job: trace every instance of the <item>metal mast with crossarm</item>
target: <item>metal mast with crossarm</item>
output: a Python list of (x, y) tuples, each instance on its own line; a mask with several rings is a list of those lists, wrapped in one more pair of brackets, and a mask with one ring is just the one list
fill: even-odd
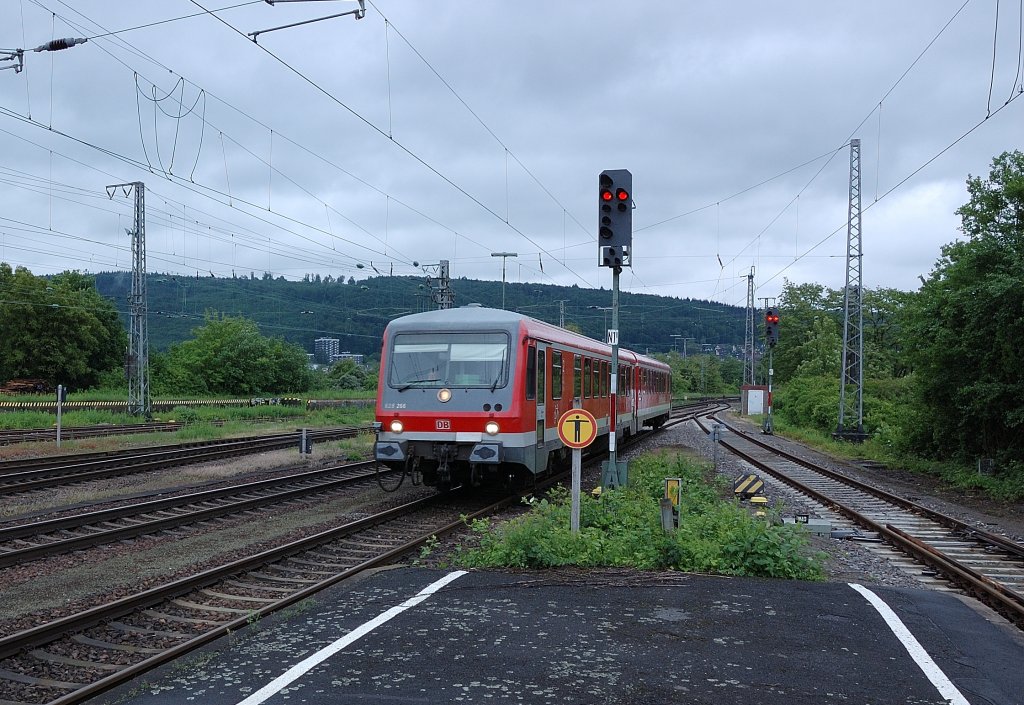
[(863, 426), (863, 293), (861, 209), (861, 176), (860, 139), (851, 139), (847, 255), (846, 262), (847, 266), (844, 302), (844, 327), (838, 422), (834, 437), (861, 442), (866, 437)]
[(130, 414), (151, 417), (152, 413), (149, 383), (147, 318), (148, 310), (146, 280), (145, 207), (144, 199), (145, 187), (141, 181), (107, 186), (108, 197), (112, 198), (119, 189), (127, 198), (134, 190), (134, 215), (133, 228), (127, 231), (132, 238), (132, 288), (128, 299), (130, 315), (130, 340), (126, 364), (128, 380), (128, 405)]
[(743, 384), (755, 385), (755, 337), (756, 333), (755, 324), (754, 283), (754, 267), (747, 276), (748, 284), (744, 352), (744, 363)]

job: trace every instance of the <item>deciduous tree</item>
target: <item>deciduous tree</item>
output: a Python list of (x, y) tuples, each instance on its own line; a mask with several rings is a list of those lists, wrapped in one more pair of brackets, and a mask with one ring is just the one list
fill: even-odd
[(921, 404), (930, 423), (918, 425), (918, 448), (939, 456), (954, 455), (967, 458), (981, 456), (997, 457), (1009, 464), (1024, 459), (1024, 367), (1021, 363), (1021, 349), (1024, 338), (1024, 153), (1015, 150), (994, 158), (988, 178), (968, 177), (969, 201), (958, 210), (966, 239), (948, 244), (913, 304), (907, 323), (914, 344), (906, 349), (914, 365)]
[(9, 264), (0, 262), (0, 381), (23, 377), (44, 379), (52, 385), (63, 384), (73, 389), (87, 388), (95, 385), (102, 373), (123, 364), (127, 336), (114, 304), (96, 292), (92, 278), (77, 272), (65, 272), (50, 278), (36, 276), (23, 266), (13, 270)]

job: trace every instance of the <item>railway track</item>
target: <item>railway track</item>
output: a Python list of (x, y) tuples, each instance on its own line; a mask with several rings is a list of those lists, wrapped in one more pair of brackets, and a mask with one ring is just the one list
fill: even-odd
[[(270, 435), (167, 446), (161, 446), (110, 453), (94, 453), (57, 456), (11, 461), (0, 463), (0, 493), (12, 494), (162, 469), (185, 464), (198, 463), (292, 447), (298, 444), (299, 431)], [(309, 430), (314, 442), (335, 440), (353, 437), (368, 429), (361, 427)]]
[(0, 568), (106, 544), (167, 531), (179, 527), (250, 512), (263, 508), (320, 497), (375, 481), (375, 462), (367, 461), (342, 465), (275, 478), (100, 510), (86, 512), (59, 518), (0, 528)]
[[(912, 560), (893, 561), (908, 569), (925, 564), (934, 574), (935, 579), (948, 581), (987, 603), (1024, 630), (1024, 546), (1002, 536), (988, 532), (794, 455), (715, 417), (714, 422), (723, 424), (731, 432), (721, 444), (762, 472), (788, 485), (804, 496), (817, 512), (837, 526), (867, 533), (864, 538), (877, 538)], [(697, 419), (703, 430), (709, 431), (706, 421)]]
[[(72, 705), (124, 681), (369, 568), (384, 564), (432, 539), (464, 526), (467, 519), (485, 516), (520, 500), (520, 492), (501, 497), (464, 497), (454, 492), (434, 495), (316, 535), (171, 582), (0, 638), (0, 703)], [(154, 517), (156, 529), (162, 521), (183, 523), (201, 521), (202, 512), (228, 512), (229, 493), (242, 487), (219, 490), (100, 513), (91, 518), (102, 522), (137, 521), (140, 515), (115, 516), (121, 511), (182, 513), (179, 517)], [(85, 515), (44, 522), (40, 528), (61, 531), (95, 525)], [(326, 471), (290, 478), (320, 484), (306, 492), (327, 491)], [(706, 405), (683, 410), (669, 422), (674, 425), (709, 409)], [(24, 526), (0, 534), (0, 538), (41, 536)], [(147, 531), (141, 525), (103, 529), (115, 532)], [(277, 501), (268, 496), (239, 500), (256, 504)], [(535, 492), (568, 477), (566, 472), (543, 483)], [(354, 476), (371, 463), (351, 465)], [(352, 483), (374, 477), (368, 470)], [(114, 540), (126, 534), (110, 533), (103, 540)], [(0, 563), (16, 556), (0, 553)], [(83, 535), (71, 541), (92, 541)], [(719, 403), (712, 408), (721, 409), (728, 405)]]
[[(65, 427), (61, 429), (61, 439), (65, 440), (156, 432), (174, 432), (183, 428), (184, 424), (177, 422), (152, 422), (132, 424), (102, 424), (89, 426)], [(35, 442), (56, 441), (56, 427), (31, 429), (9, 429), (0, 431), (0, 445), (5, 445), (28, 442)]]
[[(180, 527), (336, 491), (356, 483), (376, 478), (376, 463), (367, 461), (198, 492), (0, 528), (0, 568), (106, 544), (159, 533)], [(705, 404), (679, 409), (671, 424), (688, 420), (708, 409), (721, 410), (727, 406), (721, 403)]]
[(468, 497), (452, 493), (435, 495), (273, 549), (226, 564), (0, 638), (0, 703), (65, 705), (77, 703), (148, 670), (367, 569), (388, 562), (431, 539), (464, 526), (464, 520), (486, 515), (519, 500), (518, 494), (498, 498)]

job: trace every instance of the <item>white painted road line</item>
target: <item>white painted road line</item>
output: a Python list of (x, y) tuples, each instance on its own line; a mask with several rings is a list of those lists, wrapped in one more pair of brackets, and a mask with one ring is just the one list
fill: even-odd
[(894, 634), (900, 641), (917, 664), (937, 689), (942, 697), (946, 699), (951, 705), (971, 705), (968, 701), (943, 672), (892, 609), (872, 591), (858, 584), (849, 583), (849, 586), (861, 594), (880, 614)]
[(238, 703), (238, 705), (259, 705), (306, 673), (314, 667), (403, 612), (421, 603), (441, 588), (467, 573), (467, 571), (455, 571), (434, 582), (416, 595), (397, 606), (391, 608), (308, 657), (254, 693)]

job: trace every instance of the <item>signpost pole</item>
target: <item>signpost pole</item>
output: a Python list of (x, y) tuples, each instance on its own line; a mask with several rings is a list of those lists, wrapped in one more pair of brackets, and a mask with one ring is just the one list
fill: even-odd
[(571, 533), (575, 534), (579, 533), (580, 525), (580, 507), (581, 485), (581, 459), (582, 451), (577, 448), (572, 450), (571, 483)]
[(60, 448), (61, 446), (62, 410), (63, 400), (65, 393), (63, 385), (58, 385), (57, 390), (57, 414), (56, 437), (56, 447)]
[(571, 512), (570, 523), (571, 533), (575, 534), (579, 532), (580, 526), (581, 467), (582, 461), (582, 448), (589, 446), (597, 435), (597, 422), (593, 414), (583, 408), (572, 408), (563, 413), (557, 423), (559, 437), (563, 444), (572, 449), (571, 460)]

